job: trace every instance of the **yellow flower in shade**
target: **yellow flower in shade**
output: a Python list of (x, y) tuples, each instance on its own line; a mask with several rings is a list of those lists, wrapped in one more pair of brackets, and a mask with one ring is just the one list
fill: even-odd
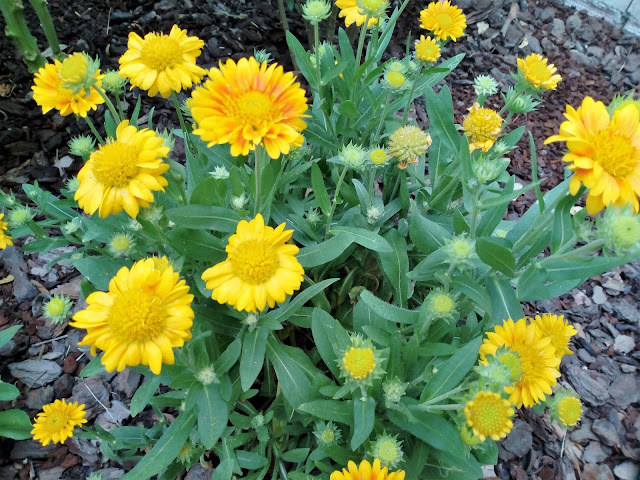
[(475, 395), (474, 399), (466, 403), (464, 410), (468, 426), (472, 428), (474, 434), (482, 441), (489, 437), (496, 441), (502, 438), (508, 434), (513, 426), (511, 418), (514, 413), (513, 405), (508, 401), (502, 398), (499, 394), (491, 392), (481, 391)]
[[(86, 72), (86, 67), (82, 68), (81, 62), (86, 60), (84, 54), (78, 53), (70, 56), (62, 62), (55, 60), (53, 64), (48, 64), (38, 70), (34, 78), (34, 83), (32, 87), (34, 100), (42, 109), (44, 114), (55, 108), (63, 116), (74, 114), (85, 117), (90, 110), (95, 110), (99, 104), (105, 103), (103, 99), (95, 88), (89, 88), (88, 95), (86, 89), (73, 90), (64, 86), (77, 81), (82, 81)], [(100, 86), (102, 76), (97, 68), (92, 75), (96, 86)]]
[(209, 71), (210, 80), (206, 81), (203, 87), (196, 88), (188, 101), (188, 105), (197, 124), (194, 132), (211, 145), (230, 143), (232, 156), (246, 155), (258, 145), (262, 143), (271, 158), (277, 158), (281, 153), (288, 154), (293, 146), (300, 147), (305, 140), (299, 132), (306, 128), (306, 124), (302, 119), (307, 109), (305, 93), (291, 72), (284, 73), (282, 67), (275, 64), (259, 63), (254, 57), (241, 59), (236, 63), (232, 59)]
[(398, 129), (392, 133), (389, 143), (389, 155), (398, 159), (398, 168), (405, 169), (409, 164), (414, 165), (418, 163), (419, 156), (425, 154), (432, 141), (430, 134), (423, 132), (419, 127), (408, 125)]
[(564, 427), (568, 427), (575, 426), (581, 418), (582, 412), (582, 405), (579, 398), (570, 395), (564, 397), (557, 401), (555, 408), (555, 413), (560, 424)]
[(561, 359), (564, 355), (573, 353), (569, 348), (569, 344), (571, 337), (577, 333), (577, 330), (565, 320), (563, 315), (555, 315), (547, 313), (540, 315), (536, 315), (531, 322), (540, 331), (542, 338), (547, 337), (551, 338), (551, 343), (555, 349), (555, 355)]
[(405, 476), (405, 471), (401, 470), (393, 472), (388, 472), (388, 467), (381, 467), (380, 459), (375, 459), (372, 466), (367, 460), (362, 460), (359, 466), (352, 461), (348, 461), (348, 469), (342, 469), (342, 471), (335, 471), (330, 475), (330, 480), (404, 480)]
[(2, 219), (4, 217), (4, 213), (0, 213), (0, 249), (4, 249), (8, 246), (13, 245), (12, 238), (11, 236), (7, 234), (7, 222), (3, 222)]
[(153, 32), (147, 34), (142, 38), (134, 32), (129, 33), (127, 50), (119, 60), (120, 66), (119, 75), (128, 78), (132, 86), (148, 91), (149, 96), (154, 96), (159, 93), (164, 98), (168, 98), (172, 92), (178, 92), (200, 82), (207, 71), (196, 65), (196, 59), (200, 54), (204, 42), (197, 37), (189, 37), (186, 31), (174, 25), (168, 35)]
[(574, 172), (570, 182), (570, 192), (575, 195), (582, 184), (588, 188), (586, 203), (588, 214), (596, 214), (609, 204), (618, 207), (631, 205), (635, 214), (639, 212), (640, 178), (640, 113), (634, 105), (628, 105), (615, 110), (611, 118), (603, 103), (587, 96), (577, 110), (568, 105), (565, 115), (567, 120), (560, 125), (559, 134), (548, 138), (545, 142), (566, 141), (569, 152), (562, 159), (570, 164), (568, 168)]
[(461, 9), (451, 4), (450, 0), (429, 3), (427, 8), (420, 12), (420, 27), (433, 32), (435, 36), (438, 40), (444, 40), (451, 39), (455, 41), (464, 34), (464, 30), (466, 27), (466, 18)]
[[(354, 23), (359, 27), (364, 23), (366, 16), (362, 10), (357, 5), (357, 0), (336, 0), (335, 5), (340, 9), (339, 18), (345, 18), (345, 24), (347, 28)], [(369, 18), (367, 29), (378, 23), (378, 18), (373, 18)]]
[(74, 315), (71, 327), (87, 329), (87, 334), (79, 344), (91, 346), (91, 352), (95, 355), (97, 348), (105, 351), (102, 361), (107, 371), (117, 370), (121, 371), (127, 366), (148, 365), (153, 373), (160, 374), (162, 363), (174, 364), (173, 347), (180, 347), (191, 338), (190, 330), (194, 316), (191, 304), (193, 298), (184, 280), (179, 280), (179, 273), (174, 271), (166, 259), (147, 258), (134, 263), (130, 270), (124, 266), (111, 281), (108, 292), (94, 292), (87, 297), (88, 307)]
[(87, 422), (85, 415), (84, 404), (79, 405), (78, 402), (68, 403), (63, 399), (43, 406), (43, 411), (36, 416), (32, 431), (33, 439), (39, 441), (44, 447), (50, 443), (64, 443), (66, 439), (73, 436), (74, 427)]
[(206, 270), (202, 275), (208, 289), (213, 290), (211, 299), (233, 306), (236, 310), (253, 312), (264, 310), (268, 304), (272, 309), (276, 302), (283, 302), (287, 296), (300, 289), (304, 272), (303, 268), (295, 257), (299, 250), (297, 246), (286, 243), (292, 236), (294, 230), (285, 230), (285, 222), (274, 228), (264, 225), (263, 217), (259, 214), (249, 222), (243, 220), (238, 223), (236, 233), (230, 237), (226, 249), (228, 255), (226, 260)]
[(517, 63), (520, 74), (532, 85), (537, 88), (547, 90), (555, 90), (562, 78), (559, 74), (555, 74), (557, 70), (553, 64), (549, 64), (547, 59), (536, 53), (532, 53), (523, 59), (518, 58)]
[(487, 365), (486, 355), (495, 355), (498, 349), (503, 346), (515, 353), (519, 357), (521, 374), (519, 379), (513, 386), (505, 387), (505, 391), (510, 394), (509, 401), (518, 407), (522, 405), (529, 407), (546, 399), (545, 395), (552, 393), (551, 387), (556, 384), (556, 380), (560, 375), (559, 369), (560, 359), (555, 356), (555, 349), (549, 336), (543, 338), (538, 328), (534, 325), (530, 324), (523, 318), (514, 323), (512, 319), (505, 320), (502, 325), (496, 325), (493, 332), (487, 332), (487, 336), (480, 349), (480, 364)]
[(439, 45), (434, 38), (433, 40), (430, 36), (426, 37), (422, 34), (419, 39), (415, 43), (415, 55), (417, 59), (423, 62), (428, 63), (437, 61), (440, 57), (441, 53)]
[(495, 142), (502, 129), (502, 119), (498, 113), (492, 109), (482, 108), (476, 103), (469, 109), (469, 113), (464, 120), (462, 127), (469, 140), (470, 150), (472, 151), (480, 147), (483, 152), (487, 152)]
[(77, 175), (80, 185), (75, 193), (74, 198), (87, 214), (92, 214), (98, 209), (99, 216), (104, 218), (111, 214), (118, 214), (124, 209), (133, 219), (138, 215), (140, 207), (147, 208), (154, 199), (152, 191), (162, 191), (169, 182), (161, 175), (169, 169), (169, 165), (163, 162), (170, 149), (163, 145), (163, 139), (154, 132), (147, 129), (139, 130), (125, 120), (118, 125), (116, 132), (116, 139), (110, 141), (91, 154), (89, 159)]

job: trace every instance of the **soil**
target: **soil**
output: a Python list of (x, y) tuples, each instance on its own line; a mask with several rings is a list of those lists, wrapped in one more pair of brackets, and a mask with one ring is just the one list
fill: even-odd
[[(572, 343), (573, 354), (562, 364), (563, 382), (579, 391), (586, 407), (580, 427), (567, 434), (549, 422), (548, 416), (522, 410), (511, 434), (501, 443), (499, 465), (487, 469), (487, 478), (561, 480), (636, 479), (640, 457), (639, 377), (640, 353), (636, 347), (640, 331), (640, 264), (636, 263), (596, 278), (559, 299), (527, 306), (527, 312), (552, 311), (562, 313), (578, 326), (579, 333)], [(503, 86), (512, 83), (507, 72), (515, 70), (516, 58), (535, 52), (548, 57), (564, 78), (556, 91), (548, 94), (536, 113), (516, 119), (516, 125), (526, 124), (534, 136), (538, 155), (538, 177), (546, 179), (541, 188), (550, 189), (564, 178), (561, 144), (542, 145), (545, 138), (557, 132), (566, 105), (578, 106), (586, 95), (608, 103), (616, 94), (628, 92), (640, 84), (640, 40), (609, 24), (549, 0), (457, 0), (467, 15), (467, 36), (445, 48), (445, 57), (464, 52), (467, 56), (448, 79), (459, 123), (474, 99), (472, 81), (479, 74), (492, 74)], [(80, 281), (76, 270), (62, 266), (46, 269), (51, 256), (22, 254), (14, 248), (0, 253), (0, 279), (13, 275), (14, 281), (0, 282), (0, 329), (16, 324), (25, 325), (8, 347), (0, 349), (2, 379), (17, 385), (22, 393), (14, 405), (34, 415), (53, 398), (71, 397), (93, 404), (91, 419), (106, 428), (115, 417), (126, 424), (152, 420), (146, 412), (133, 419), (126, 415), (128, 402), (140, 381), (140, 375), (125, 372), (84, 381), (77, 376), (89, 359), (76, 348), (80, 333), (63, 325), (53, 327), (42, 316), (40, 306), (47, 293), (65, 292), (77, 299)], [(167, 31), (176, 23), (207, 43), (198, 62), (203, 68), (217, 65), (218, 60), (252, 55), (254, 48), (265, 49), (287, 69), (293, 69), (275, 2), (244, 0), (162, 0), (152, 4), (136, 0), (51, 2), (50, 8), (59, 36), (67, 52), (84, 51), (100, 58), (102, 68), (117, 68), (129, 32)], [(78, 158), (67, 166), (68, 139), (89, 130), (73, 118), (50, 113), (44, 116), (30, 96), (32, 77), (5, 36), (0, 39), (0, 188), (26, 199), (19, 185), (36, 180), (55, 193), (82, 166)], [(63, 445), (40, 448), (32, 441), (16, 442), (0, 438), (0, 480), (16, 478), (77, 479), (100, 470), (104, 479), (117, 478), (129, 467), (102, 457), (97, 446), (76, 436)], [(42, 387), (32, 388), (12, 375), (9, 366), (27, 359), (54, 362), (61, 368), (58, 376)], [(400, 19), (389, 53), (402, 57), (408, 33), (419, 34), (419, 12), (427, 3), (413, 1)], [(155, 106), (155, 123), (162, 129), (179, 125), (171, 106), (160, 98), (144, 98), (144, 112)], [(524, 139), (511, 156), (510, 170), (525, 184), (532, 179), (528, 146)], [(298, 11), (289, 14), (289, 27), (303, 42), (307, 35)], [(514, 213), (521, 213), (534, 200), (527, 193), (512, 203)], [(46, 43), (27, 4), (28, 19), (41, 45)], [(423, 127), (429, 122), (419, 101), (413, 115)], [(490, 107), (501, 108), (501, 99), (496, 95), (488, 101)], [(206, 478), (199, 466), (187, 478)], [(125, 94), (126, 107), (133, 109), (133, 93)], [(10, 406), (0, 402), (0, 410)]]

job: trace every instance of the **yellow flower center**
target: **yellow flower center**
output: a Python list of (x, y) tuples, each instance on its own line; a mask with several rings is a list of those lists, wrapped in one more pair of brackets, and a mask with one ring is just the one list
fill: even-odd
[(631, 143), (630, 138), (615, 131), (613, 128), (609, 127), (593, 133), (590, 143), (594, 146), (594, 151), (592, 155), (593, 160), (601, 165), (606, 172), (615, 177), (626, 177), (635, 170), (640, 160), (640, 152)]
[(369, 157), (371, 161), (374, 165), (381, 165), (385, 163), (387, 156), (386, 152), (382, 149), (375, 149), (377, 150), (373, 150), (370, 154)]
[(558, 416), (560, 421), (567, 426), (574, 426), (579, 420), (582, 413), (582, 406), (580, 400), (577, 398), (570, 396), (564, 398), (558, 402)]
[(114, 298), (107, 321), (113, 336), (126, 337), (127, 344), (133, 340), (142, 343), (153, 339), (166, 329), (165, 324), (168, 315), (166, 311), (165, 304), (153, 291), (148, 291), (153, 285), (145, 285), (140, 289), (122, 292)]
[(457, 239), (451, 242), (451, 249), (456, 259), (460, 260), (464, 260), (470, 257), (472, 250), (471, 244), (465, 239)]
[(510, 373), (510, 381), (517, 382), (520, 378), (522, 374), (522, 365), (519, 357), (516, 353), (508, 352), (499, 356), (498, 361), (506, 366)]
[(537, 60), (530, 60), (530, 62), (526, 77), (534, 84), (538, 84), (548, 80), (551, 78), (551, 74), (550, 70), (548, 66), (545, 62)]
[(63, 299), (54, 298), (50, 300), (46, 307), (50, 315), (54, 316), (58, 316), (62, 315), (65, 310), (65, 303)]
[(640, 222), (634, 217), (620, 216), (612, 220), (611, 227), (615, 241), (615, 246), (623, 248), (629, 248), (631, 247), (640, 241)]
[(118, 141), (103, 146), (98, 154), (94, 158), (93, 172), (98, 182), (106, 186), (113, 187), (123, 187), (128, 185), (138, 174), (141, 171), (137, 164), (138, 154), (138, 148)]
[(53, 430), (59, 430), (64, 427), (67, 422), (66, 416), (64, 412), (56, 411), (58, 412), (49, 413), (47, 416), (48, 422), (48, 426)]
[(112, 249), (117, 252), (124, 252), (128, 250), (130, 246), (130, 242), (129, 238), (125, 235), (117, 235), (112, 239), (111, 244)]
[(81, 53), (75, 53), (66, 58), (62, 63), (58, 75), (64, 87), (68, 88), (82, 84), (87, 76), (88, 64), (86, 57)]
[(483, 142), (489, 140), (494, 141), (497, 136), (500, 132), (502, 120), (498, 113), (490, 109), (480, 108), (478, 110), (470, 112), (463, 122), (463, 129), (472, 142)]
[(395, 88), (399, 88), (403, 86), (405, 82), (405, 77), (402, 73), (398, 72), (390, 72), (387, 77), (388, 82)]
[(435, 20), (437, 27), (441, 30), (446, 31), (450, 31), (454, 26), (454, 21), (451, 15), (450, 16), (447, 12), (443, 12), (436, 15)]
[(376, 453), (382, 464), (387, 465), (391, 463), (395, 463), (398, 459), (399, 453), (397, 445), (394, 441), (390, 440), (384, 440), (386, 441), (379, 442), (376, 446)]
[(263, 126), (263, 124), (273, 122), (278, 112), (271, 97), (266, 93), (258, 91), (250, 91), (241, 95), (236, 101), (235, 105), (232, 105), (232, 116), (236, 118), (240, 123), (250, 125), (256, 128)]
[(271, 245), (260, 240), (248, 240), (237, 245), (233, 251), (229, 253), (228, 258), (232, 265), (234, 274), (242, 279), (245, 283), (258, 284), (264, 283), (274, 276), (279, 266), (278, 256), (273, 250)]
[(478, 433), (488, 437), (495, 435), (501, 436), (505, 431), (509, 429), (509, 411), (504, 405), (502, 398), (497, 394), (491, 394), (489, 393), (481, 396), (479, 394), (474, 400), (470, 409), (469, 417), (474, 428)]
[(344, 355), (343, 362), (345, 368), (354, 379), (364, 379), (372, 373), (375, 367), (375, 361), (374, 354), (371, 348), (359, 348), (353, 347)]
[(433, 306), (437, 313), (441, 314), (445, 314), (450, 313), (453, 308), (454, 303), (452, 299), (448, 295), (444, 294), (440, 294), (435, 297), (433, 302)]
[(183, 63), (182, 51), (178, 42), (174, 39), (166, 35), (160, 35), (145, 41), (140, 54), (140, 61), (152, 70), (161, 71), (179, 64)]
[(321, 433), (321, 437), (322, 441), (326, 444), (331, 444), (335, 439), (335, 434), (333, 430), (329, 428), (327, 428)]

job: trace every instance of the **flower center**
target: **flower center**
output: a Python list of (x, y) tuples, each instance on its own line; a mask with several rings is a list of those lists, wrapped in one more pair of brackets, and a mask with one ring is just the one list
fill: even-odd
[(348, 371), (352, 378), (359, 379), (364, 379), (372, 373), (375, 367), (375, 360), (373, 352), (370, 348), (360, 348), (352, 347), (345, 355), (343, 359), (343, 363), (346, 370)]
[(448, 295), (442, 294), (438, 294), (435, 298), (433, 302), (433, 306), (437, 313), (441, 314), (445, 314), (450, 313), (453, 308), (453, 301)]
[(52, 430), (58, 430), (64, 426), (67, 422), (66, 416), (61, 412), (57, 412), (48, 414), (48, 423)]
[(123, 187), (128, 185), (132, 179), (136, 178), (140, 170), (137, 163), (139, 148), (117, 141), (106, 145), (101, 148), (94, 158), (93, 172), (99, 183), (109, 187)]
[(82, 53), (76, 53), (71, 55), (63, 61), (58, 74), (60, 79), (65, 87), (68, 88), (83, 83), (87, 74), (88, 64), (87, 60)]
[(559, 402), (558, 407), (558, 415), (561, 421), (566, 425), (572, 426), (576, 424), (579, 420), (582, 413), (582, 407), (580, 402), (578, 398), (572, 397), (566, 397)]
[(450, 14), (445, 13), (441, 13), (436, 15), (436, 24), (439, 30), (448, 31), (455, 25), (453, 19)]
[(535, 61), (529, 68), (529, 77), (533, 80), (538, 82), (542, 82), (550, 79), (551, 75), (550, 69), (544, 62), (540, 61)]
[(174, 66), (182, 61), (182, 55), (180, 45), (173, 39), (166, 35), (162, 35), (145, 42), (140, 55), (140, 60), (148, 67), (152, 70), (161, 71)]
[(378, 443), (376, 453), (380, 460), (384, 464), (394, 463), (398, 458), (398, 449), (394, 441), (383, 441), (383, 442)]
[(640, 152), (631, 143), (630, 138), (615, 131), (613, 128), (609, 127), (595, 132), (592, 136), (591, 143), (594, 147), (593, 160), (600, 164), (606, 172), (615, 177), (626, 177), (636, 169), (640, 160)]
[(243, 94), (236, 100), (233, 115), (242, 123), (257, 128), (261, 127), (266, 123), (271, 123), (278, 113), (277, 109), (270, 95), (259, 91), (250, 91)]
[(240, 277), (244, 282), (252, 284), (261, 284), (267, 282), (276, 272), (279, 266), (278, 256), (273, 250), (269, 243), (259, 240), (248, 240), (237, 245), (233, 251), (229, 253), (229, 260), (233, 267), (234, 274)]
[(62, 315), (65, 310), (66, 306), (64, 300), (60, 299), (54, 298), (47, 304), (47, 309), (49, 313), (53, 316), (58, 316)]
[(329, 428), (327, 428), (321, 433), (321, 437), (322, 441), (326, 444), (330, 444), (334, 442), (335, 438), (335, 434), (333, 430)]
[(481, 109), (474, 113), (470, 113), (463, 123), (465, 131), (474, 142), (482, 142), (488, 140), (494, 140), (497, 135), (500, 131), (502, 120), (497, 113), (487, 109)]
[(504, 428), (505, 424), (508, 419), (505, 415), (504, 409), (502, 408), (501, 399), (491, 396), (477, 399), (473, 402), (472, 419), (475, 428), (485, 436), (500, 434)]
[(123, 292), (116, 296), (110, 310), (107, 322), (113, 335), (119, 336), (128, 343), (132, 341), (142, 343), (157, 337), (159, 333), (165, 329), (167, 314), (164, 302), (152, 291), (148, 291), (150, 285), (145, 285), (140, 289)]

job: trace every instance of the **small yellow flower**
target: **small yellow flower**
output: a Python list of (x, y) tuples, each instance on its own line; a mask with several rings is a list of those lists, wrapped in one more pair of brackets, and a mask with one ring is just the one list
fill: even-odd
[(0, 249), (4, 249), (8, 246), (13, 245), (12, 238), (11, 236), (7, 234), (7, 222), (2, 221), (3, 216), (4, 218), (4, 213), (0, 213)]
[(113, 236), (108, 244), (109, 250), (115, 258), (119, 258), (124, 256), (128, 254), (131, 250), (135, 244), (130, 234), (124, 233), (118, 233)]
[(405, 83), (405, 77), (402, 73), (393, 71), (386, 74), (386, 81), (392, 88), (399, 89), (403, 87)]
[(386, 162), (387, 158), (387, 154), (385, 150), (381, 148), (377, 148), (379, 149), (372, 150), (369, 155), (369, 158), (374, 165), (382, 165)]
[(544, 90), (555, 90), (562, 78), (559, 74), (555, 74), (557, 70), (553, 64), (549, 64), (547, 59), (536, 53), (533, 53), (522, 59), (518, 57), (517, 62), (519, 72), (524, 78), (528, 82), (535, 87)]
[(502, 129), (502, 119), (496, 111), (486, 108), (482, 108), (476, 103), (469, 109), (469, 113), (464, 120), (462, 127), (469, 140), (470, 150), (472, 151), (480, 147), (483, 152), (487, 152), (495, 142)]
[(388, 472), (388, 467), (382, 467), (379, 459), (375, 458), (373, 465), (366, 460), (362, 460), (359, 466), (352, 461), (348, 461), (348, 469), (344, 469), (335, 471), (330, 475), (330, 480), (404, 480), (405, 476), (405, 471), (401, 470), (394, 472)]
[(431, 38), (431, 36), (426, 37), (422, 34), (419, 39), (415, 43), (415, 55), (417, 59), (423, 62), (428, 63), (435, 62), (439, 59), (441, 54), (441, 50), (439, 45), (436, 40)]
[(62, 82), (63, 87), (74, 91), (78, 91), (78, 86), (82, 86), (87, 76), (89, 68), (89, 63), (87, 57), (82, 53), (75, 53), (68, 56), (62, 63), (59, 73), (59, 77)]
[(556, 408), (558, 421), (563, 427), (570, 427), (577, 424), (582, 414), (582, 405), (578, 397), (572, 396), (565, 396), (557, 402)]
[(376, 364), (373, 350), (370, 348), (361, 348), (351, 347), (343, 357), (343, 366), (350, 376), (352, 378), (359, 380), (365, 379), (374, 371)]
[[(359, 27), (364, 23), (366, 16), (362, 10), (357, 5), (357, 0), (336, 0), (335, 5), (340, 9), (339, 18), (345, 18), (345, 24), (347, 28), (354, 23)], [(368, 22), (367, 29), (378, 23), (378, 18), (371, 17)]]
[(574, 353), (569, 348), (569, 344), (571, 337), (577, 333), (577, 330), (565, 320), (563, 315), (554, 315), (547, 313), (535, 316), (531, 323), (540, 331), (542, 338), (551, 337), (551, 343), (555, 349), (555, 354), (558, 358), (562, 358), (566, 354), (570, 354)]
[(451, 4), (450, 0), (429, 3), (427, 9), (420, 11), (420, 27), (433, 32), (438, 40), (444, 40), (451, 39), (455, 41), (464, 34), (464, 30), (466, 27), (466, 18), (461, 9)]
[(129, 33), (128, 44), (128, 49), (119, 60), (120, 66), (120, 76), (128, 78), (132, 86), (148, 91), (149, 96), (154, 96), (160, 93), (163, 98), (168, 98), (172, 92), (178, 92), (200, 82), (207, 71), (196, 65), (196, 59), (200, 54), (204, 42), (197, 37), (189, 37), (186, 30), (180, 29), (177, 25), (173, 25), (169, 35), (154, 32), (146, 34), (143, 38), (133, 32)]
[(514, 413), (513, 405), (508, 401), (502, 398), (499, 394), (491, 392), (479, 391), (472, 400), (466, 403), (464, 410), (468, 426), (472, 428), (474, 434), (482, 441), (489, 437), (496, 441), (502, 438), (508, 434), (513, 426), (511, 418)]
[(36, 416), (32, 431), (33, 439), (39, 441), (44, 447), (51, 443), (64, 443), (66, 439), (72, 437), (74, 427), (81, 424), (86, 423), (84, 405), (78, 405), (78, 402), (68, 403), (63, 399), (43, 406), (43, 411)]
[(432, 142), (430, 134), (423, 132), (419, 127), (408, 125), (398, 129), (392, 133), (389, 143), (389, 155), (398, 159), (398, 168), (405, 169), (409, 164), (414, 165), (418, 163), (419, 156), (425, 154)]

